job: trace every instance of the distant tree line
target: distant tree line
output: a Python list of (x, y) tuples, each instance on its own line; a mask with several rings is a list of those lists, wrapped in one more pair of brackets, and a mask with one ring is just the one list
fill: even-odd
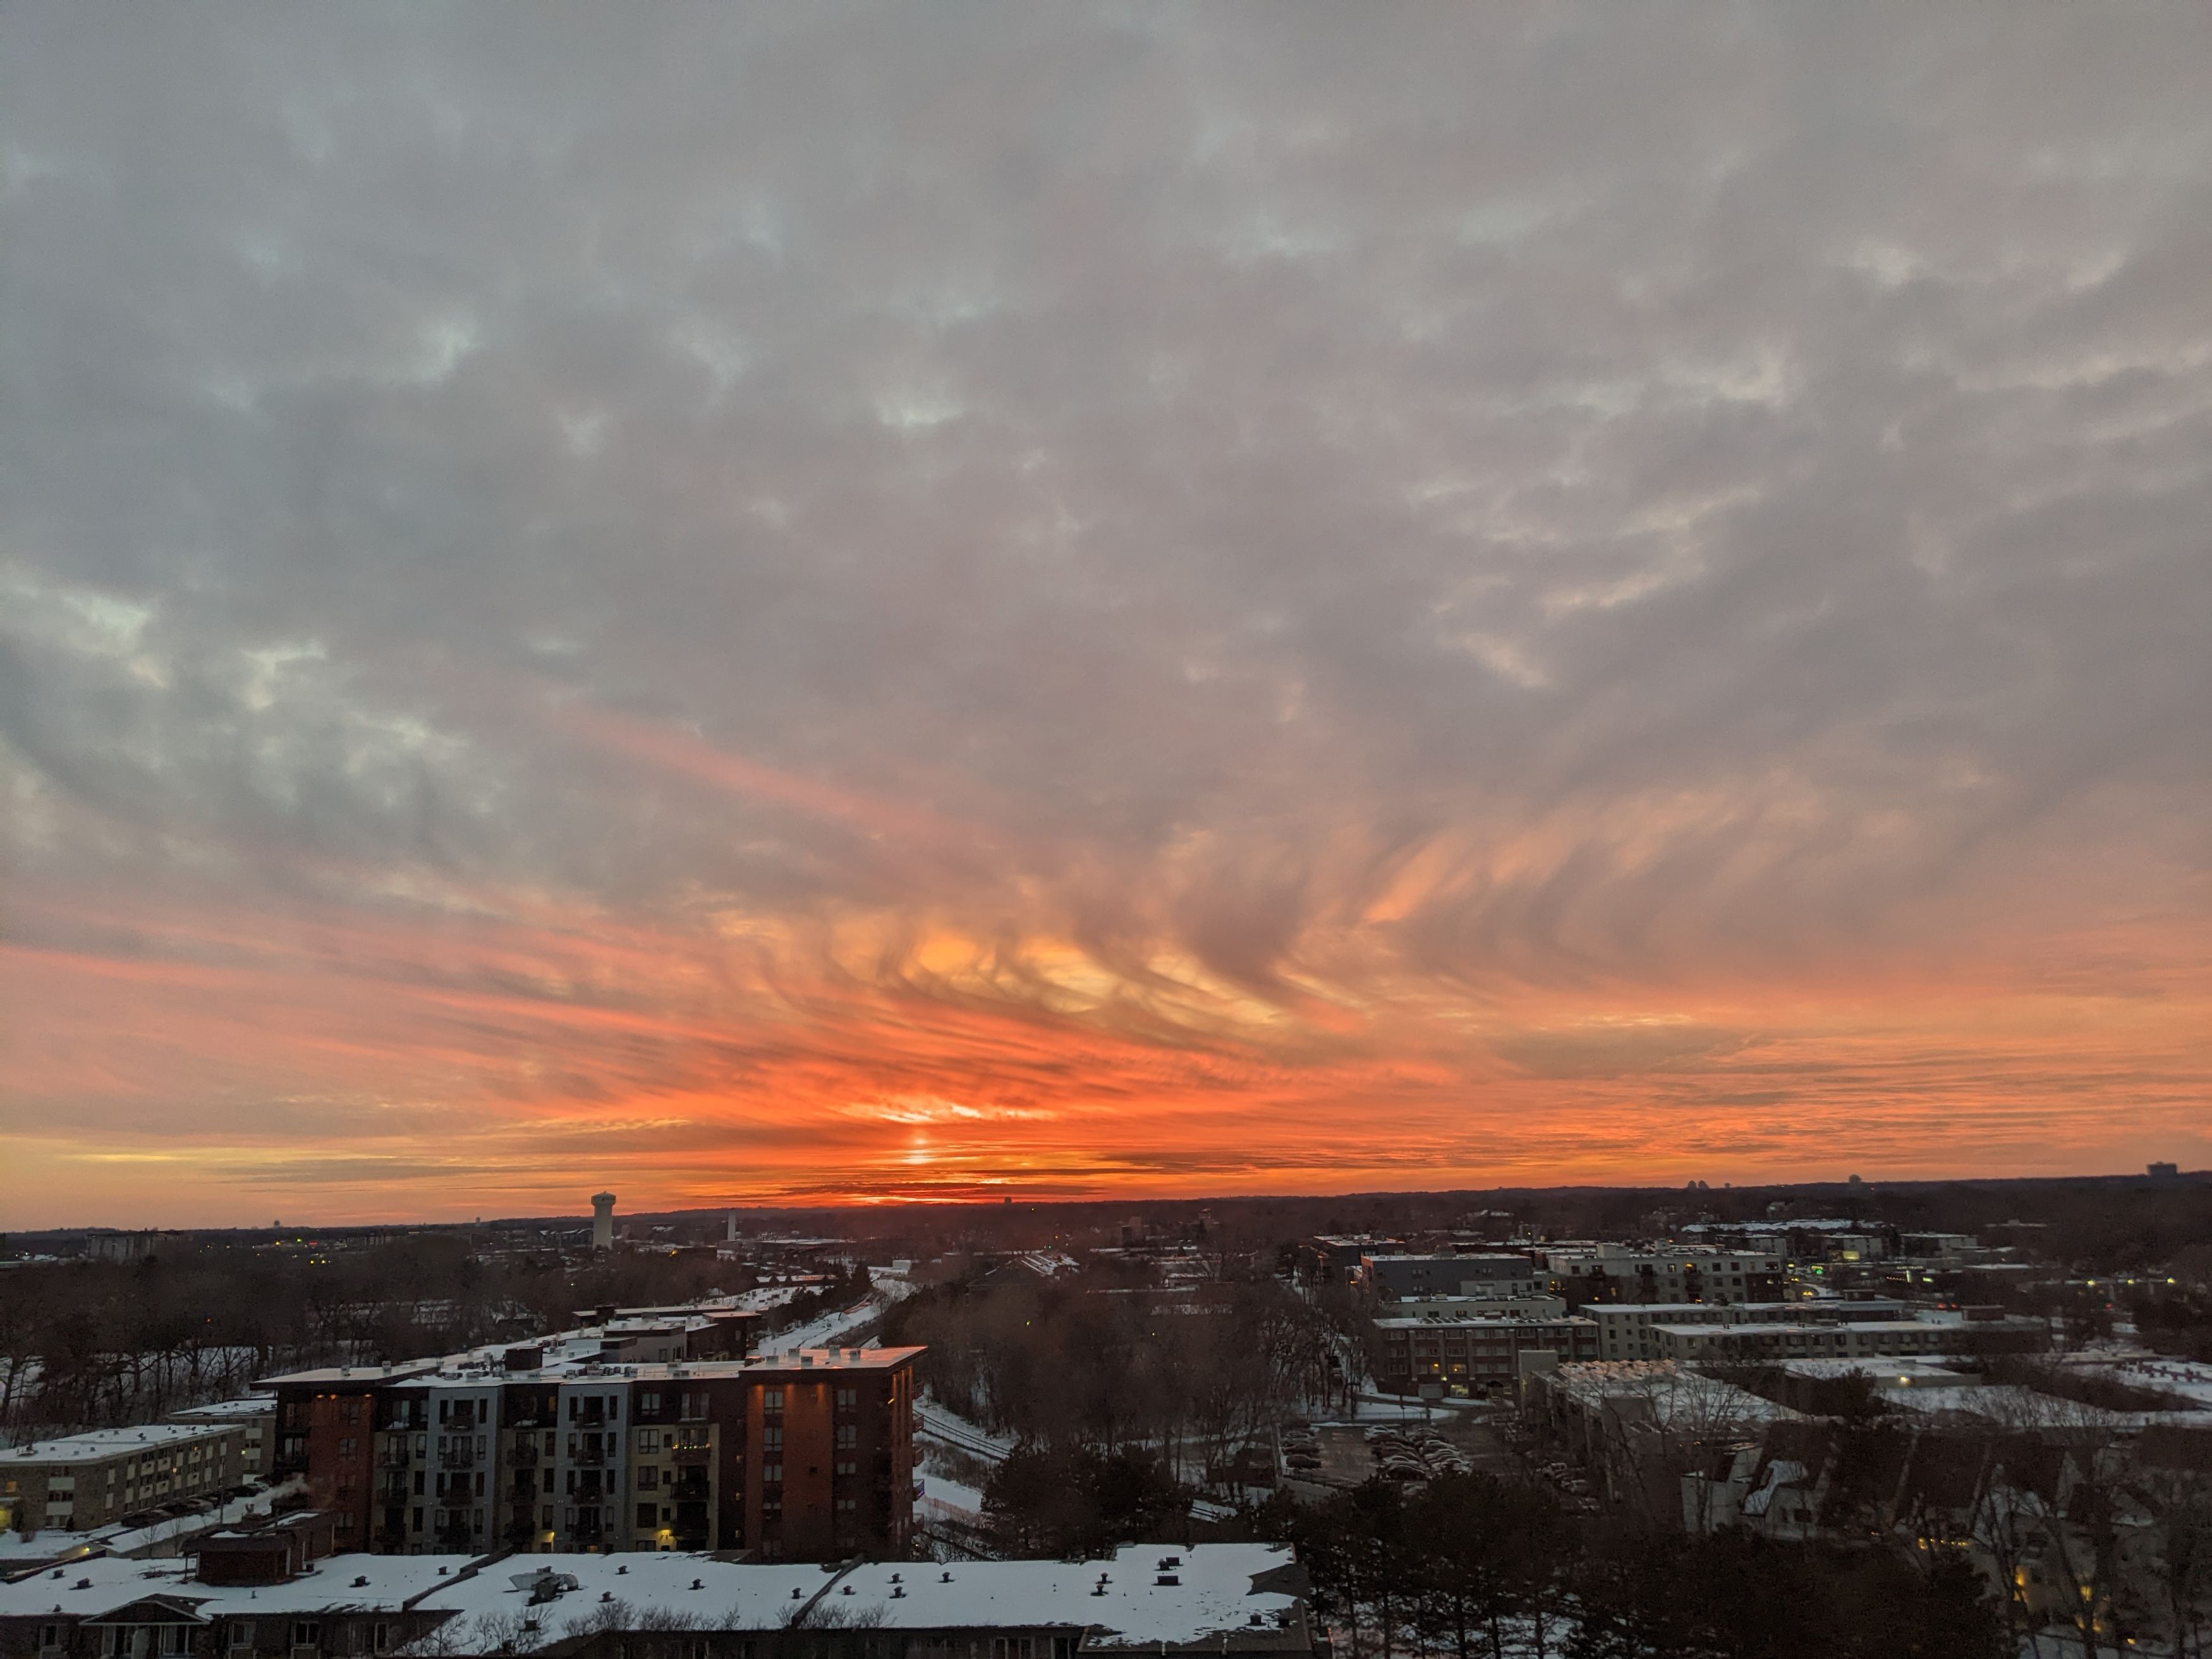
[[(682, 1302), (716, 1289), (737, 1292), (754, 1283), (747, 1269), (706, 1255), (619, 1252), (586, 1262), (553, 1249), (480, 1259), (465, 1232), (429, 1233), (329, 1254), (181, 1238), (165, 1242), (161, 1255), (128, 1265), (89, 1261), (10, 1267), (0, 1284), (0, 1431), (15, 1439), (149, 1420), (179, 1407), (241, 1391), (253, 1377), (311, 1364), (408, 1359), (562, 1328), (597, 1305)], [(803, 1294), (771, 1324), (808, 1317), (853, 1288), (849, 1272), (823, 1292)]]

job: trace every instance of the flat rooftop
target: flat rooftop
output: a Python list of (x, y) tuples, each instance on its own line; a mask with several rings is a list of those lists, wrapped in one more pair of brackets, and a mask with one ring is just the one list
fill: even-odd
[(0, 1468), (18, 1464), (88, 1462), (185, 1446), (225, 1432), (233, 1425), (222, 1423), (167, 1423), (91, 1431), (72, 1436), (24, 1444), (0, 1454)]

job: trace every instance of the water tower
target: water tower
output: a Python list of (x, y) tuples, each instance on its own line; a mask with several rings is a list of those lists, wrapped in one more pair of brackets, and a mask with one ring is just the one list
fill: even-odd
[(617, 1196), (607, 1191), (593, 1195), (591, 1200), (593, 1207), (592, 1247), (595, 1251), (611, 1251), (614, 1243), (613, 1213)]

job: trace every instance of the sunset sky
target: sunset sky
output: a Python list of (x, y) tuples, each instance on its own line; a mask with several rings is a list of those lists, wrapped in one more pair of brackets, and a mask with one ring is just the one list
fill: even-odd
[(601, 1184), (630, 1209), (736, 1203), (2082, 1173), (2212, 1156), (2212, 8), (973, 6), (132, 8), (49, 1), (0, 13), (0, 1229), (579, 1212)]

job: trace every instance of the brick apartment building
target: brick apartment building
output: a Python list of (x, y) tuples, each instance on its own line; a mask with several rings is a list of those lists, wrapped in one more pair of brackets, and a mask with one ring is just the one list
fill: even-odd
[(915, 1348), (830, 1347), (776, 1356), (693, 1361), (606, 1359), (605, 1346), (565, 1340), (394, 1368), (330, 1368), (270, 1380), (278, 1403), (279, 1472), (304, 1474), (312, 1502), (331, 1516), (341, 1547), (389, 1553), (467, 1553), (505, 1547), (532, 1553), (747, 1550), (767, 1559), (817, 1559), (866, 1553), (903, 1554), (913, 1533)]
[(1513, 1385), (1522, 1352), (1549, 1351), (1564, 1364), (1596, 1359), (1600, 1350), (1599, 1328), (1591, 1320), (1577, 1317), (1548, 1317), (1489, 1314), (1465, 1316), (1434, 1315), (1374, 1321), (1381, 1350), (1375, 1371), (1377, 1386), (1385, 1392), (1412, 1394), (1424, 1382), (1441, 1383), (1453, 1395), (1466, 1395), (1505, 1390)]

